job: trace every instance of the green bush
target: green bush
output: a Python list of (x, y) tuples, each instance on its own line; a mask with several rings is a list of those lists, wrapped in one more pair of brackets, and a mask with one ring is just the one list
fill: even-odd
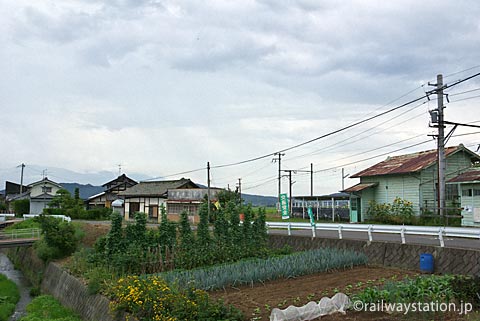
[(373, 200), (369, 201), (369, 205), (367, 211), (367, 215), (369, 219), (374, 221), (374, 222), (386, 224), (406, 224), (410, 225), (415, 223), (416, 219), (414, 215), (413, 204), (409, 201), (396, 197), (392, 204), (388, 203), (380, 204)]
[(24, 213), (25, 214), (28, 214), (30, 211), (30, 200), (26, 199), (22, 199), (24, 200), (17, 200), (13, 201), (13, 208), (15, 213), (17, 217), (22, 217)]
[(0, 274), (0, 321), (4, 321), (8, 320), (15, 310), (16, 303), (20, 300), (20, 294), (17, 285), (12, 281), (2, 274)]
[(27, 315), (21, 318), (20, 321), (81, 321), (81, 318), (77, 315), (71, 310), (62, 306), (55, 298), (49, 295), (43, 295), (35, 298), (26, 306)]
[(55, 259), (62, 258), (68, 256), (74, 252), (80, 240), (80, 234), (75, 227), (73, 223), (66, 222), (56, 218), (43, 215), (41, 215), (33, 219), (40, 224), (43, 237), (35, 246), (39, 257), (46, 262)]

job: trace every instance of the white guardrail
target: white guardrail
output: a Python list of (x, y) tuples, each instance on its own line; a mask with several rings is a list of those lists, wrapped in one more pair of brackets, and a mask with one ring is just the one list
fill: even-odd
[(338, 233), (339, 240), (343, 238), (342, 232), (359, 232), (368, 233), (368, 241), (373, 241), (373, 233), (398, 234), (400, 237), (402, 244), (406, 244), (405, 237), (407, 235), (414, 235), (433, 236), (438, 237), (439, 242), (441, 247), (444, 247), (444, 238), (448, 237), (480, 239), (480, 228), (448, 227), (418, 226), (392, 225), (377, 225), (355, 224), (343, 224), (317, 223), (313, 226), (309, 223), (277, 222), (266, 222), (267, 227), (270, 229), (288, 229), (288, 235), (291, 235), (292, 230), (312, 230), (312, 237), (316, 237), (316, 230), (335, 231)]
[[(61, 215), (46, 215), (44, 216), (48, 216), (62, 219), (64, 221), (71, 222), (71, 218), (69, 216)], [(33, 218), (41, 215), (39, 214), (24, 214), (23, 216), (24, 220), (26, 219)]]

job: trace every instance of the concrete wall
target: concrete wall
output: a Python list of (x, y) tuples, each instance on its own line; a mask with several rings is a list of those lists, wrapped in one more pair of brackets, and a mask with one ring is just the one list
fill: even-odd
[(425, 253), (433, 254), (435, 273), (450, 274), (458, 274), (475, 275), (480, 274), (480, 250), (469, 250), (407, 244), (373, 242), (350, 240), (327, 239), (296, 236), (269, 235), (269, 242), (272, 247), (276, 248), (280, 248), (286, 245), (290, 246), (295, 250), (303, 250), (327, 247), (353, 250), (365, 253), (369, 259), (369, 264), (390, 267), (395, 267), (419, 271), (420, 254)]
[(124, 315), (114, 318), (110, 311), (109, 305), (110, 301), (105, 297), (101, 295), (89, 295), (86, 287), (82, 282), (65, 271), (55, 263), (50, 263), (45, 271), (41, 287), (42, 293), (51, 294), (60, 301), (63, 305), (72, 309), (80, 315), (83, 320), (92, 321), (103, 321), (126, 320)]
[[(110, 301), (105, 297), (101, 295), (89, 295), (85, 284), (81, 281), (68, 273), (55, 263), (50, 263), (46, 266), (37, 256), (31, 247), (25, 248), (16, 248), (1, 250), (8, 255), (17, 268), (21, 269), (26, 278), (35, 286), (40, 286), (42, 293), (52, 295), (65, 306), (73, 310), (80, 315), (83, 320), (90, 321), (126, 321), (124, 313), (114, 318), (109, 309), (109, 305)], [(129, 321), (136, 321), (131, 315)]]

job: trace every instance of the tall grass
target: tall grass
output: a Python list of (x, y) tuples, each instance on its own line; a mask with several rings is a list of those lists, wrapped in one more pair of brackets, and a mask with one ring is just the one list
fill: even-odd
[(20, 297), (19, 291), (17, 286), (14, 282), (10, 280), (4, 275), (0, 273), (0, 321), (4, 321), (8, 320), (10, 316), (14, 313), (16, 304), (19, 301)]
[(170, 284), (175, 284), (182, 288), (193, 286), (200, 289), (211, 290), (232, 286), (250, 284), (284, 278), (289, 278), (337, 269), (351, 268), (356, 265), (367, 264), (367, 258), (364, 254), (346, 250), (330, 249), (326, 248), (307, 251), (279, 257), (273, 257), (266, 259), (258, 259), (246, 260), (234, 263), (190, 270), (172, 271), (158, 274)]

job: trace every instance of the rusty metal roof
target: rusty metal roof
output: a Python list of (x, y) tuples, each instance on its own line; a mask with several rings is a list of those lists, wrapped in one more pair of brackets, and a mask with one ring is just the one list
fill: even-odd
[(379, 184), (377, 183), (360, 183), (358, 184), (357, 184), (344, 190), (343, 192), (348, 193), (358, 192), (368, 188), (374, 187), (375, 186)]
[[(436, 163), (437, 159), (437, 150), (430, 150), (409, 154), (390, 157), (383, 161), (366, 169), (351, 176), (353, 178), (372, 176), (398, 174), (403, 174), (417, 172), (430, 166)], [(445, 148), (446, 157), (447, 157), (461, 150), (463, 150), (470, 154), (478, 160), (480, 160), (479, 156), (467, 149), (462, 145)]]
[(452, 183), (471, 182), (480, 181), (480, 169), (476, 168), (478, 169), (473, 169), (459, 175), (447, 181), (447, 183)]

